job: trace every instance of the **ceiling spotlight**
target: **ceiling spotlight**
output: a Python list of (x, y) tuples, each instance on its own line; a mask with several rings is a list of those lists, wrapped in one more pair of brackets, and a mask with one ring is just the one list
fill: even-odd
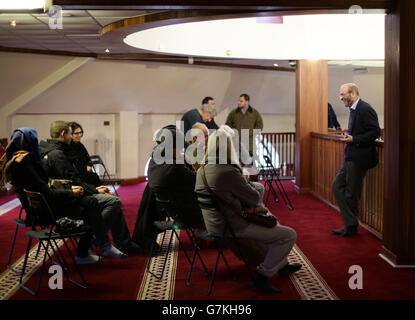
[(226, 50), (226, 54), (227, 56), (231, 56), (232, 55), (232, 51), (230, 50)]
[(105, 48), (105, 52), (108, 53), (111, 51), (107, 48), (106, 50)]
[(274, 63), (274, 66), (276, 67), (280, 66), (276, 63)]
[(15, 20), (11, 20), (10, 22), (10, 26), (15, 27), (17, 25), (17, 21)]

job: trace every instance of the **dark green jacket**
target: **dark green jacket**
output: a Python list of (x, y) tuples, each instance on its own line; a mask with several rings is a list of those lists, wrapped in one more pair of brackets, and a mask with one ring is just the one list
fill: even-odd
[(250, 136), (249, 150), (252, 154), (253, 148), (253, 129), (258, 129), (263, 130), (263, 121), (261, 116), (257, 110), (250, 106), (244, 115), (239, 107), (238, 107), (230, 112), (228, 116), (225, 124), (238, 131), (239, 137), (241, 140), (241, 129), (249, 129), (249, 138)]

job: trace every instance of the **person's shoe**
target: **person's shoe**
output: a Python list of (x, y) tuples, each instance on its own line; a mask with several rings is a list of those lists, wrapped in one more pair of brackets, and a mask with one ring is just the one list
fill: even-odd
[(119, 250), (115, 247), (111, 245), (109, 245), (101, 249), (102, 253), (102, 256), (111, 257), (115, 258), (120, 259), (126, 258), (127, 256), (126, 254)]
[(341, 229), (332, 229), (332, 233), (336, 235), (342, 235), (345, 229), (343, 228)]
[(127, 253), (135, 253), (140, 251), (141, 250), (140, 246), (136, 243), (132, 241), (130, 241), (130, 242), (127, 246), (120, 248), (120, 251)]
[(281, 291), (280, 289), (273, 287), (271, 283), (269, 282), (268, 277), (266, 277), (258, 273), (255, 277), (254, 282), (254, 287), (259, 290), (268, 293), (280, 293)]
[(343, 237), (349, 237), (353, 236), (357, 234), (357, 226), (350, 226), (346, 227), (341, 235)]
[(302, 268), (302, 265), (300, 264), (289, 264), (289, 263), (279, 270), (279, 273), (280, 277), (287, 277), (296, 272)]
[(75, 260), (77, 264), (95, 264), (101, 261), (101, 257), (94, 254), (92, 256), (91, 254), (85, 257), (82, 257), (76, 256)]

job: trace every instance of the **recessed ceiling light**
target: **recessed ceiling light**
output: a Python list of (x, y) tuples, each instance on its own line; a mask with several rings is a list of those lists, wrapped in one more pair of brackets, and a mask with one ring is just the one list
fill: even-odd
[(17, 25), (17, 21), (15, 20), (11, 20), (10, 22), (10, 26), (15, 27)]
[(226, 50), (226, 56), (231, 56), (232, 55), (232, 51), (230, 50)]
[(276, 67), (280, 66), (276, 63), (274, 63), (274, 66)]
[(105, 52), (108, 53), (111, 51), (107, 48), (106, 50), (105, 48)]

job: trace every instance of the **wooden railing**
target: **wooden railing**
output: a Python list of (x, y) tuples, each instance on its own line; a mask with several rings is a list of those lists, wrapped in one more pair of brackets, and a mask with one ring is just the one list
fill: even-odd
[(277, 133), (263, 133), (258, 137), (259, 143), (257, 144), (258, 148), (257, 153), (260, 159), (261, 159), (263, 155), (269, 155), (273, 163), (274, 167), (281, 169), (280, 173), (282, 177), (291, 177), (295, 175), (294, 169), (295, 153), (295, 132), (287, 132)]
[[(326, 134), (312, 133), (312, 194), (338, 210), (337, 205), (332, 190), (332, 183), (344, 160), (344, 142), (340, 141), (340, 136), (335, 134)], [(383, 162), (383, 141), (376, 141), (379, 157), (379, 165), (367, 172), (364, 182), (361, 200), (359, 217), (361, 224), (374, 234), (380, 238), (382, 237), (383, 223), (383, 171), (384, 167)]]

